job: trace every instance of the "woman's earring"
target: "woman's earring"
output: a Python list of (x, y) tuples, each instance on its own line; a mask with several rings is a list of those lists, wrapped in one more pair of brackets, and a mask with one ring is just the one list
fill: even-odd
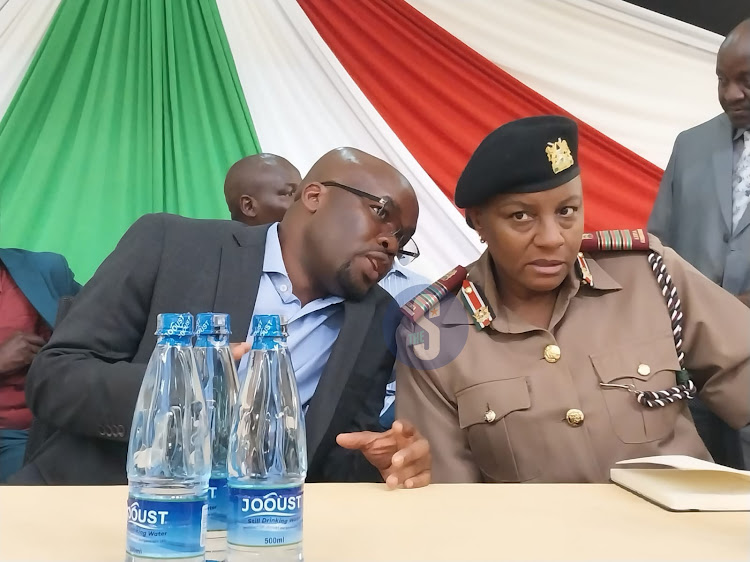
[(483, 245), (484, 244), (486, 243), (483, 237), (481, 235), (480, 237), (480, 241)]

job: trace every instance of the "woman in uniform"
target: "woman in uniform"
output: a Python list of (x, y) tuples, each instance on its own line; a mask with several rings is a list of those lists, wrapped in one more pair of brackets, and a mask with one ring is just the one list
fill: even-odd
[[(458, 181), (454, 202), (466, 211), (467, 221), (488, 245), (483, 255), (466, 269), (458, 268), (424, 291), (402, 309), (406, 315), (398, 334), (397, 416), (411, 419), (432, 445), (432, 482), (606, 482), (617, 460), (664, 454), (681, 454), (711, 460), (691, 420), (687, 402), (699, 390), (704, 402), (735, 429), (750, 424), (750, 310), (643, 230), (584, 233), (584, 205), (577, 151), (578, 143), (576, 122), (560, 116), (539, 116), (511, 122), (492, 132), (475, 151)], [(626, 186), (610, 186), (627, 197)]]

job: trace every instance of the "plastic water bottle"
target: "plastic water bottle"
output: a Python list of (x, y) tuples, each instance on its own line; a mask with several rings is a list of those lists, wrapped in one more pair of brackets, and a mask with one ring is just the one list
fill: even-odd
[(207, 406), (211, 444), (211, 475), (208, 491), (208, 512), (206, 548), (206, 561), (221, 562), (225, 560), (226, 552), (228, 493), (227, 482), (227, 453), (233, 411), (237, 401), (238, 391), (237, 372), (229, 344), (229, 336), (231, 332), (229, 315), (217, 313), (201, 313), (196, 316), (196, 340), (194, 350), (197, 367)]
[(229, 562), (268, 561), (302, 561), (302, 545), (303, 485), (307, 470), (306, 438), (303, 414), (291, 361), (278, 315), (257, 315), (252, 320), (253, 341), (247, 373), (243, 381), (237, 408), (234, 413), (229, 447), (228, 474), (230, 504), (228, 518), (228, 558)]
[(165, 559), (196, 562), (204, 560), (207, 511), (207, 491), (210, 472), (210, 447), (207, 411), (192, 349), (193, 317), (189, 314), (160, 314), (157, 319), (157, 344), (146, 369), (136, 406), (130, 436), (127, 466), (129, 485), (127, 537), (126, 543), (127, 561)]

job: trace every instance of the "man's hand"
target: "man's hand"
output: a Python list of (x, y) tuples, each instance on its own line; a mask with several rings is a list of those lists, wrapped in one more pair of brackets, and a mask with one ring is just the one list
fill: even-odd
[(252, 344), (249, 342), (244, 342), (240, 343), (236, 343), (230, 344), (231, 351), (235, 362), (239, 362), (243, 356), (251, 350)]
[(737, 296), (738, 299), (746, 306), (750, 307), (750, 292), (747, 292)]
[(402, 420), (396, 420), (388, 431), (381, 433), (367, 431), (341, 434), (337, 435), (337, 443), (345, 449), (359, 449), (371, 464), (379, 470), (388, 487), (397, 488), (400, 484), (406, 488), (424, 487), (430, 483), (431, 475), (431, 457), (429, 443), (411, 424)]
[(44, 339), (36, 335), (18, 331), (0, 345), (0, 374), (4, 374), (9, 373), (30, 365), (32, 361), (43, 345), (46, 343)]

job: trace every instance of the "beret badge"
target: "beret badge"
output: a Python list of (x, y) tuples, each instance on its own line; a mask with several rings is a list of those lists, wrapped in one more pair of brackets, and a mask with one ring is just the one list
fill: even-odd
[(545, 149), (547, 157), (551, 164), (553, 172), (557, 174), (569, 168), (574, 165), (574, 160), (567, 142), (566, 140), (560, 138), (555, 142), (549, 142)]

